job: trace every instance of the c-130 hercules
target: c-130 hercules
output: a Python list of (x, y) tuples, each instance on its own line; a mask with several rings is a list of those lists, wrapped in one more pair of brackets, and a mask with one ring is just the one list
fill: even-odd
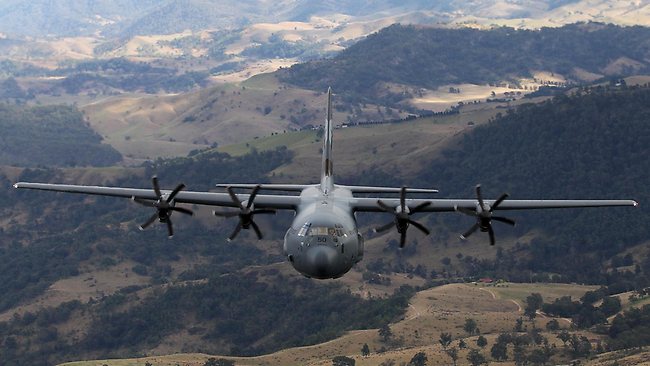
[[(323, 142), (322, 165), (320, 184), (303, 185), (295, 184), (220, 184), (216, 186), (226, 189), (226, 193), (184, 191), (185, 185), (180, 183), (173, 191), (159, 189), (158, 179), (153, 177), (153, 191), (148, 189), (52, 184), (20, 182), (13, 185), (20, 188), (131, 198), (136, 202), (156, 209), (156, 213), (139, 228), (144, 229), (157, 219), (167, 225), (169, 236), (174, 236), (170, 217), (174, 211), (192, 215), (192, 211), (175, 204), (184, 203), (236, 208), (239, 211), (213, 212), (218, 217), (238, 217), (239, 222), (228, 240), (234, 239), (241, 230), (252, 228), (261, 240), (262, 235), (254, 219), (255, 214), (271, 214), (278, 210), (293, 210), (296, 214), (284, 238), (284, 254), (296, 270), (307, 277), (321, 279), (338, 278), (346, 273), (363, 258), (363, 238), (358, 229), (356, 219), (356, 212), (385, 212), (393, 215), (395, 220), (374, 230), (380, 232), (395, 227), (400, 235), (400, 248), (405, 245), (407, 229), (412, 225), (424, 233), (430, 234), (426, 227), (410, 218), (414, 213), (435, 212), (458, 212), (475, 217), (476, 223), (460, 237), (464, 239), (477, 230), (488, 233), (492, 246), (495, 242), (492, 220), (514, 225), (514, 220), (493, 215), (494, 211), (528, 209), (597, 207), (610, 206), (638, 206), (635, 200), (507, 200), (508, 195), (504, 194), (495, 200), (485, 200), (482, 196), (480, 186), (476, 187), (476, 199), (406, 199), (407, 193), (431, 194), (438, 192), (434, 189), (418, 189), (406, 188), (338, 185), (334, 183), (332, 152), (332, 94), (329, 88), (327, 95), (327, 112)], [(379, 194), (399, 194), (399, 198), (355, 197), (354, 193)], [(296, 195), (257, 194), (261, 190), (270, 190), (300, 193)], [(250, 189), (250, 194), (236, 194), (233, 189)]]

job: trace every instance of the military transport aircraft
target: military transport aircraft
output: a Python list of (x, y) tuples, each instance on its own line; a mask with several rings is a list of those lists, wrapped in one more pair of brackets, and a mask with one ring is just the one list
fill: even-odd
[[(161, 190), (157, 178), (153, 178), (153, 190), (145, 189), (18, 182), (13, 187), (21, 188), (130, 198), (140, 204), (154, 208), (157, 212), (139, 227), (143, 229), (157, 220), (167, 225), (169, 236), (173, 236), (171, 217), (173, 211), (191, 215), (193, 211), (176, 205), (184, 203), (236, 208), (234, 211), (215, 211), (214, 215), (221, 217), (238, 217), (239, 222), (228, 239), (233, 240), (242, 229), (253, 229), (259, 239), (263, 237), (253, 217), (259, 214), (273, 214), (277, 210), (294, 210), (295, 216), (284, 238), (284, 252), (288, 260), (297, 271), (308, 277), (320, 279), (337, 278), (348, 272), (354, 264), (360, 262), (364, 252), (363, 239), (357, 227), (356, 212), (385, 212), (393, 215), (393, 221), (374, 230), (382, 232), (394, 227), (400, 235), (400, 248), (405, 245), (407, 229), (412, 225), (427, 235), (430, 230), (411, 218), (414, 213), (435, 212), (458, 212), (474, 217), (477, 222), (460, 237), (466, 238), (477, 230), (488, 233), (491, 245), (495, 242), (492, 220), (514, 225), (514, 221), (508, 218), (494, 215), (495, 211), (526, 209), (594, 207), (609, 206), (638, 206), (635, 200), (508, 200), (505, 193), (495, 200), (487, 200), (482, 197), (480, 185), (476, 187), (476, 199), (406, 199), (408, 193), (430, 195), (438, 191), (434, 189), (418, 189), (402, 187), (382, 187), (339, 185), (334, 183), (332, 152), (332, 94), (329, 88), (327, 96), (327, 112), (323, 142), (322, 165), (320, 184), (303, 185), (289, 184), (218, 184), (226, 192), (200, 192), (184, 191), (185, 185), (181, 184), (172, 190)], [(397, 194), (398, 198), (356, 197), (357, 193), (374, 194)], [(257, 194), (262, 190), (282, 191), (286, 194)], [(234, 189), (249, 190), (249, 194), (235, 193)]]

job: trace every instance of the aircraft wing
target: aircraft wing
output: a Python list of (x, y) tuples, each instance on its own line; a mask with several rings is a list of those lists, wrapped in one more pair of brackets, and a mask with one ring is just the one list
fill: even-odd
[[(23, 189), (29, 189), (84, 194), (116, 197), (131, 198), (156, 201), (158, 198), (154, 190), (150, 189), (144, 189), (113, 187), (73, 185), (18, 182), (14, 184), (14, 188)], [(177, 203), (183, 203), (227, 207), (238, 207), (228, 193), (205, 192), (181, 191), (176, 194), (174, 200)], [(265, 209), (282, 209), (295, 210), (299, 203), (300, 198), (297, 196), (279, 195), (257, 195), (254, 200), (256, 208)], [(248, 199), (249, 194), (238, 194), (239, 201), (244, 201)], [(163, 196), (171, 194), (171, 190), (160, 190)]]
[[(609, 207), (624, 206), (636, 206), (639, 204), (634, 200), (513, 200), (505, 199), (494, 210), (512, 210), (535, 209), (564, 208)], [(479, 203), (477, 199), (406, 199), (406, 204), (411, 209), (425, 204), (429, 202), (427, 206), (422, 207), (417, 210), (419, 212), (448, 212), (455, 211), (459, 208), (462, 209), (475, 210)], [(350, 203), (355, 212), (385, 212), (379, 205), (378, 201), (392, 208), (397, 208), (400, 204), (400, 199), (394, 198), (356, 198)], [(484, 202), (491, 206), (497, 201), (495, 200), (485, 200)]]

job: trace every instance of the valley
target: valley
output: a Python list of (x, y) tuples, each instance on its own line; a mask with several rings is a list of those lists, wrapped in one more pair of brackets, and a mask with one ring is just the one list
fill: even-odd
[[(222, 2), (219, 8), (204, 0), (96, 2), (93, 6), (0, 0), (0, 159), (0, 183), (0, 200), (0, 366), (16, 364), (82, 366), (205, 366), (210, 358), (239, 365), (331, 365), (336, 357), (341, 365), (408, 365), (418, 354), (427, 356), (426, 365), (480, 364), (477, 354), (494, 365), (565, 364), (577, 359), (582, 365), (645, 364), (650, 354), (637, 348), (650, 343), (643, 331), (649, 317), (650, 256), (645, 205), (648, 198), (648, 116), (650, 71), (647, 45), (650, 8), (641, 2), (613, 3), (604, 0), (482, 1), (325, 2), (318, 5), (292, 1)], [(365, 242), (365, 258), (346, 275), (330, 282), (303, 279), (285, 259), (281, 243), (292, 212), (258, 220), (265, 239), (244, 230), (234, 242), (225, 241), (237, 222), (214, 217), (211, 207), (188, 205), (195, 217), (174, 216), (175, 238), (168, 240), (164, 225), (154, 225), (141, 233), (137, 228), (152, 212), (127, 200), (12, 190), (11, 183), (24, 181), (150, 188), (155, 174), (165, 189), (184, 181), (190, 190), (215, 190), (214, 184), (227, 182), (313, 183), (319, 180), (327, 86), (334, 89), (334, 171), (337, 183), (438, 188), (440, 198), (474, 197), (477, 182), (491, 199), (506, 191), (514, 198), (633, 198), (642, 203), (640, 209), (507, 212), (518, 224), (513, 228), (495, 224), (498, 245), (491, 247), (484, 232), (459, 240), (473, 220), (457, 213), (419, 215), (414, 218), (432, 231), (429, 237), (410, 229), (405, 248), (399, 250), (396, 230), (378, 234), (372, 230), (392, 219), (384, 213), (358, 214), (357, 221)], [(538, 293), (545, 308), (527, 311)], [(481, 329), (465, 330), (469, 318)], [(449, 344), (441, 344), (443, 332), (451, 337)]]

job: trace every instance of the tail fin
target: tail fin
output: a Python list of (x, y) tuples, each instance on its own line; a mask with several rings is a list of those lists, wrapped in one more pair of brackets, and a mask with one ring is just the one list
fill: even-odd
[(332, 105), (331, 101), (332, 93), (330, 86), (327, 93), (327, 113), (323, 141), (321, 181), (321, 190), (326, 194), (333, 188), (333, 171), (332, 148), (332, 132), (333, 128), (332, 115)]

